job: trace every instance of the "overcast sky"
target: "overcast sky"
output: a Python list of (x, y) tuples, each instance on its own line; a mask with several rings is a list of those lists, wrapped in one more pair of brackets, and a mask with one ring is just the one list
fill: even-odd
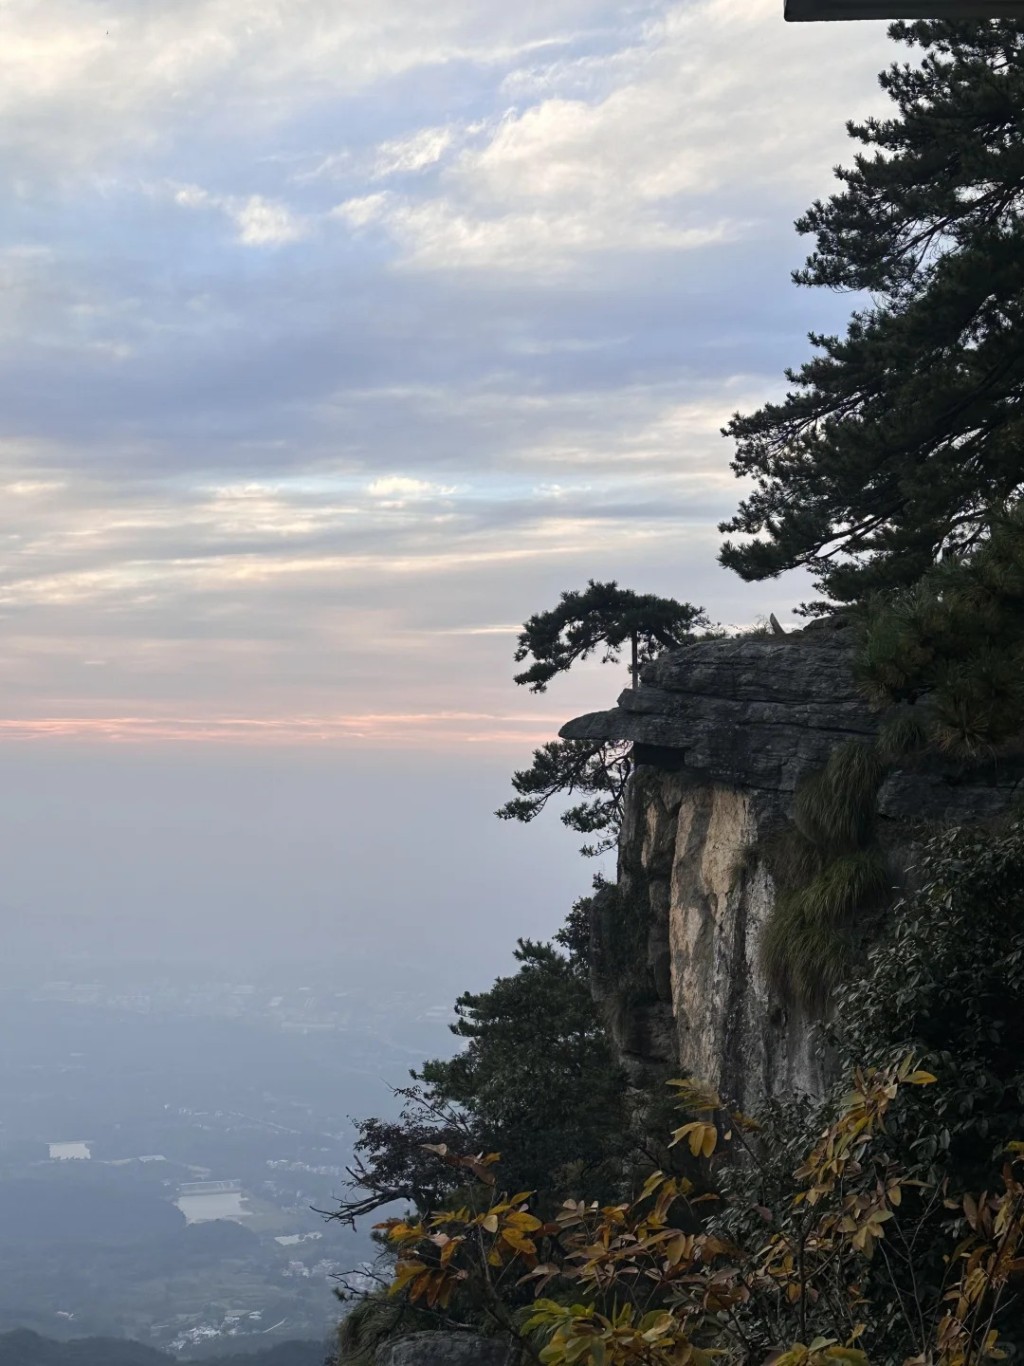
[[(787, 275), (805, 251), (791, 220), (831, 183), (831, 165), (849, 157), (843, 121), (882, 106), (874, 75), (895, 54), (879, 25), (785, 26), (775, 0), (130, 0), (7, 0), (0, 10), (0, 158), (6, 186), (0, 218), (0, 627), (0, 720), (12, 778), (43, 794), (5, 856), (22, 870), (25, 908), (43, 848), (90, 847), (114, 881), (127, 773), (139, 800), (190, 811), (190, 783), (167, 780), (166, 763), (220, 775), (202, 839), (217, 846), (217, 826), (268, 751), (293, 797), (287, 820), (255, 822), (248, 835), (264, 840), (323, 808), (323, 782), (302, 783), (312, 763), (352, 777), (335, 818), (361, 848), (386, 818), (400, 854), (394, 785), (440, 794), (408, 814), (437, 848), (467, 838), (444, 819), (445, 800), (481, 774), (480, 831), (503, 792), (490, 780), (575, 711), (608, 703), (624, 681), (598, 669), (536, 700), (510, 683), (515, 625), (592, 576), (700, 602), (720, 621), (740, 625), (773, 608), (781, 617), (805, 592), (798, 582), (748, 586), (716, 567), (717, 523), (738, 500), (721, 423), (780, 391), (782, 368), (804, 357), (808, 329), (841, 325), (850, 300), (796, 290)], [(532, 875), (569, 879), (572, 839), (534, 844)], [(152, 896), (170, 914), (176, 903), (160, 872), (200, 847), (154, 843)], [(376, 811), (355, 796), (356, 776), (387, 771), (391, 794)], [(240, 902), (268, 876), (240, 865), (230, 895)], [(39, 913), (57, 914), (61, 891), (39, 892)], [(83, 836), (84, 800), (97, 828)]]

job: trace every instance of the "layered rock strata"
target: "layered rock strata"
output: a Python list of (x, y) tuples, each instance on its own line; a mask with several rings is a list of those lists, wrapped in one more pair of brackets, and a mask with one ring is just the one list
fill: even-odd
[[(682, 1068), (715, 1083), (742, 1106), (751, 1107), (766, 1095), (821, 1092), (827, 1068), (813, 1042), (813, 1022), (797, 1007), (774, 997), (760, 966), (759, 943), (773, 906), (776, 888), (762, 852), (766, 839), (790, 818), (795, 787), (846, 740), (871, 741), (878, 724), (852, 677), (852, 632), (839, 618), (782, 636), (704, 641), (665, 655), (644, 669), (639, 688), (626, 690), (612, 710), (577, 717), (560, 731), (564, 738), (633, 741), (633, 764), (620, 843), (618, 883), (596, 898), (594, 918), (595, 991), (607, 1010), (623, 1060), (639, 1081), (665, 1068)], [(1005, 808), (1022, 776), (1019, 763), (971, 769), (929, 763), (891, 773), (878, 797), (882, 841), (890, 851), (894, 882), (904, 876), (924, 831), (985, 816)]]

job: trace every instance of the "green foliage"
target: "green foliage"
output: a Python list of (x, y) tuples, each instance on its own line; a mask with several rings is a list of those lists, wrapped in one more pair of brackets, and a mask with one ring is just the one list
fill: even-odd
[(930, 570), (913, 588), (879, 600), (867, 616), (858, 653), (858, 674), (872, 697), (881, 705), (898, 708), (885, 734), (884, 743), (909, 750), (930, 745), (959, 758), (972, 759), (998, 749), (1024, 732), (1024, 503), (992, 515), (992, 533), (968, 551)]
[(969, 547), (986, 533), (994, 509), (1019, 493), (1024, 475), (1020, 454), (1024, 433), (1024, 122), (1024, 27), (1017, 20), (975, 23), (925, 22), (892, 26), (892, 36), (922, 52), (921, 64), (894, 64), (880, 79), (895, 107), (891, 117), (849, 125), (849, 134), (864, 150), (838, 175), (842, 188), (825, 202), (816, 202), (796, 227), (817, 242), (797, 280), (802, 285), (870, 292), (871, 303), (853, 314), (843, 337), (811, 335), (817, 355), (788, 377), (792, 388), (784, 401), (732, 419), (727, 430), (737, 443), (733, 468), (756, 486), (722, 530), (759, 538), (725, 545), (721, 560), (748, 579), (766, 578), (799, 564), (811, 567), (823, 592), (835, 602), (862, 601), (876, 591), (912, 586), (946, 550)]
[(423, 1311), (403, 1300), (388, 1295), (385, 1288), (357, 1299), (339, 1326), (337, 1366), (375, 1366), (378, 1348), (392, 1338), (445, 1326), (436, 1316)]
[(397, 1122), (373, 1118), (360, 1120), (348, 1196), (333, 1216), (349, 1223), (399, 1199), (425, 1215), (454, 1198), (464, 1177), (457, 1169), (437, 1163), (432, 1150), (483, 1151), (502, 1148), (509, 1180), (542, 1193), (574, 1191), (588, 1198), (608, 1195), (616, 1186), (630, 1137), (624, 1078), (613, 1057), (608, 1033), (598, 1018), (589, 985), (588, 899), (578, 902), (554, 945), (520, 940), (515, 955), (519, 970), (478, 993), (464, 993), (457, 1002), (454, 1032), (466, 1045), (453, 1058), (429, 1060), (413, 1078), (417, 1084), (398, 1092), (406, 1104)]
[(919, 885), (886, 918), (886, 932), (872, 945), (864, 971), (836, 994), (832, 1044), (845, 1061), (892, 1055), (909, 1048), (919, 1053), (941, 1082), (926, 1112), (915, 1112), (907, 1140), (923, 1163), (935, 1165), (964, 1189), (978, 1183), (1004, 1145), (1024, 1135), (1024, 823), (1017, 818), (1004, 829), (954, 829), (935, 836), (921, 852), (913, 875)]
[[(1024, 967), (1024, 820), (1000, 830), (948, 831), (921, 851), (914, 892), (895, 908), (858, 977), (836, 988), (830, 1042), (845, 1075), (820, 1111), (775, 1102), (753, 1122), (693, 1077), (671, 1083), (683, 1115), (672, 1137), (696, 1181), (655, 1170), (636, 1199), (605, 1204), (530, 1192), (497, 1196), (495, 1153), (436, 1144), (430, 1156), (451, 1176), (450, 1194), (431, 1211), (384, 1225), (396, 1262), (389, 1304), (443, 1326), (466, 1322), (518, 1337), (542, 1363), (602, 1366), (743, 1366), (768, 1359), (791, 1366), (979, 1366), (1024, 1348)], [(489, 1024), (498, 1022), (500, 1068), (525, 1088), (514, 1054), (519, 1006), (542, 1004), (530, 990), (520, 1002), (511, 977), (492, 995), (464, 998), (465, 1034), (473, 1050)], [(828, 864), (847, 871), (821, 887), (817, 905), (841, 920), (852, 901), (862, 904), (880, 873), (870, 850), (846, 848)], [(585, 908), (579, 907), (564, 937), (581, 948), (578, 962), (524, 944), (522, 970), (586, 971)], [(352, 1324), (364, 1348), (393, 1322), (379, 1301)], [(841, 762), (866, 800), (878, 771), (870, 758), (847, 751)], [(862, 840), (871, 831), (844, 813), (836, 841)], [(829, 828), (816, 816), (797, 836), (823, 838)], [(542, 1127), (550, 1094), (531, 1119)]]
[[(392, 1219), (382, 1226), (397, 1255), (392, 1297), (440, 1315), (461, 1314), (466, 1303), (484, 1302), (492, 1322), (548, 1366), (712, 1366), (716, 1359), (732, 1366), (767, 1360), (793, 1365), (977, 1366), (1003, 1356), (1004, 1331), (1013, 1325), (1015, 1296), (1024, 1280), (1024, 1142), (988, 1171), (985, 1190), (951, 1198), (948, 1182), (911, 1175), (898, 1140), (906, 1096), (933, 1088), (937, 1078), (907, 1055), (884, 1068), (857, 1068), (847, 1077), (845, 1094), (780, 1183), (778, 1165), (792, 1157), (792, 1145), (728, 1106), (711, 1087), (689, 1078), (670, 1082), (688, 1119), (672, 1136), (713, 1174), (740, 1176), (699, 1197), (691, 1183), (658, 1170), (650, 1174), (636, 1199), (603, 1207), (569, 1199), (550, 1217), (534, 1213), (529, 1191), (498, 1196), (492, 1160), (443, 1158), (480, 1172), (476, 1197), (425, 1220)], [(946, 1271), (938, 1280), (914, 1272), (935, 1254)], [(531, 1308), (521, 1309), (524, 1289), (537, 1297)]]
[(888, 763), (893, 763), (922, 749), (927, 742), (928, 734), (925, 718), (920, 708), (901, 707), (891, 712), (881, 724), (876, 741), (878, 756)]
[(825, 768), (802, 783), (795, 796), (793, 825), (768, 852), (779, 895), (763, 941), (763, 963), (776, 987), (819, 1012), (855, 963), (872, 915), (889, 901), (890, 881), (875, 836), (877, 791), (890, 766), (929, 749), (959, 761), (974, 762), (1018, 745), (1024, 728), (1024, 503), (990, 514), (990, 531), (973, 546), (929, 569), (914, 587), (877, 596), (863, 614), (855, 668), (865, 690), (885, 712), (875, 746), (852, 743), (837, 748)]
[(399, 1201), (409, 1203), (418, 1210), (438, 1208), (458, 1187), (457, 1175), (431, 1158), (431, 1151), (438, 1146), (477, 1149), (483, 1140), (473, 1116), (435, 1096), (428, 1087), (412, 1086), (394, 1089), (403, 1105), (396, 1121), (370, 1117), (357, 1121), (352, 1166), (348, 1168), (347, 1197), (327, 1216), (354, 1228), (359, 1219), (376, 1213), (380, 1208)]
[(812, 1013), (822, 1014), (837, 986), (848, 976), (864, 943), (864, 916), (890, 901), (892, 879), (885, 856), (877, 847), (839, 855), (806, 885), (778, 893), (762, 942), (762, 962), (769, 979), (785, 998), (800, 1000)]
[(586, 957), (579, 951), (566, 956), (551, 945), (520, 940), (515, 955), (520, 970), (498, 980), (485, 992), (463, 994), (456, 1003), (457, 1022), (451, 1028), (467, 1045), (451, 1059), (426, 1062), (419, 1077), (435, 1095), (470, 1112), (479, 1128), (482, 1148), (503, 1150), (508, 1182), (535, 1190), (572, 1190), (587, 1198), (608, 1194), (618, 1176), (625, 1133), (624, 1080), (612, 1056), (609, 1040), (597, 1017), (590, 990)]
[(559, 673), (568, 671), (574, 663), (602, 650), (602, 662), (618, 662), (623, 646), (632, 646), (631, 664), (638, 667), (656, 656), (660, 651), (687, 643), (695, 630), (710, 624), (702, 608), (652, 594), (641, 594), (619, 588), (615, 581), (601, 583), (589, 579), (586, 590), (563, 591), (557, 608), (530, 616), (518, 637), (515, 661), (534, 660), (525, 671), (515, 676), (515, 683), (529, 686), (532, 692), (544, 692), (549, 682)]
[[(552, 678), (600, 651), (602, 662), (618, 662), (622, 649), (629, 644), (631, 676), (636, 687), (639, 668), (664, 649), (678, 647), (693, 639), (693, 632), (710, 624), (702, 608), (670, 599), (619, 588), (614, 581), (602, 583), (590, 580), (585, 590), (564, 591), (556, 608), (530, 617), (518, 639), (515, 661), (533, 660), (528, 669), (514, 676), (514, 681), (536, 693), (544, 692)], [(599, 856), (615, 846), (622, 815), (625, 785), (630, 772), (630, 745), (603, 741), (555, 740), (534, 751), (531, 767), (514, 772), (512, 782), (516, 795), (495, 813), (501, 819), (530, 823), (555, 797), (581, 798), (561, 813), (563, 825), (590, 838), (580, 849), (585, 857)]]
[[(1000, 829), (953, 829), (932, 838), (920, 853), (911, 875), (916, 887), (894, 906), (858, 973), (836, 990), (826, 1037), (839, 1067), (855, 1067), (868, 1058), (893, 1059), (911, 1051), (938, 1080), (933, 1088), (906, 1096), (887, 1124), (887, 1146), (912, 1179), (944, 1191), (946, 1201), (961, 1209), (969, 1192), (991, 1187), (1008, 1148), (1024, 1137), (1024, 823), (1016, 819)], [(871, 1321), (897, 1344), (907, 1341), (901, 1323), (900, 1297), (914, 1296), (916, 1286), (941, 1286), (949, 1275), (945, 1256), (951, 1210), (941, 1201), (908, 1206), (917, 1221), (911, 1260), (893, 1254), (891, 1286), (869, 1285)], [(1024, 1310), (1019, 1299), (1003, 1308), (1004, 1330), (1020, 1351), (1024, 1346)], [(838, 1087), (829, 1104), (840, 1107), (843, 1087)]]
[(891, 900), (892, 876), (876, 835), (876, 795), (888, 768), (874, 745), (852, 741), (835, 748), (824, 768), (803, 781), (795, 793), (793, 823), (763, 848), (776, 886), (776, 899), (762, 939), (762, 964), (770, 981), (785, 999), (800, 1001), (811, 1013), (822, 1014), (835, 988), (850, 972), (872, 924), (872, 915)]
[(584, 798), (562, 812), (561, 821), (579, 834), (599, 836), (580, 847), (584, 857), (599, 856), (615, 846), (622, 817), (625, 788), (630, 771), (630, 745), (602, 741), (558, 740), (546, 743), (535, 751), (531, 768), (514, 772), (511, 781), (517, 795), (494, 813), (501, 819), (529, 823), (539, 815), (553, 798), (580, 796)]
[[(667, 982), (658, 980), (651, 951), (652, 909), (649, 897), (640, 892), (629, 896), (621, 884), (598, 882), (590, 906), (595, 928), (595, 950), (591, 967), (591, 981), (618, 1052), (636, 1059), (650, 1052), (649, 1023), (651, 1012), (668, 1014)], [(646, 1114), (653, 1122), (656, 1103), (645, 1082), (643, 1105)], [(652, 1080), (658, 1073), (654, 1064), (644, 1063), (644, 1073)], [(641, 792), (635, 799), (641, 803), (644, 799)]]
[(794, 798), (794, 822), (799, 832), (826, 854), (840, 854), (861, 849), (874, 838), (876, 796), (886, 770), (872, 745), (857, 741), (851, 741), (836, 747), (822, 771), (809, 776), (799, 787)]

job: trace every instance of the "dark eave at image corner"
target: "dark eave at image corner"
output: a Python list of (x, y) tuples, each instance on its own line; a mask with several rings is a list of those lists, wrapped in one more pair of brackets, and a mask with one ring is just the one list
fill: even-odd
[(784, 17), (789, 22), (807, 22), (836, 20), (951, 19), (1024, 18), (1024, 0), (785, 0)]

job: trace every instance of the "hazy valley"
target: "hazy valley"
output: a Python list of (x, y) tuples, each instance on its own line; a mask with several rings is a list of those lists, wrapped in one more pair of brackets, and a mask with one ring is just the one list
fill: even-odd
[(399, 1084), (432, 1044), (445, 1047), (444, 1009), (417, 990), (381, 995), (338, 984), (339, 968), (254, 974), (243, 980), (175, 966), (173, 972), (143, 965), (106, 970), (81, 962), (7, 976), (0, 986), (0, 1087), (6, 1100), (0, 1121), (0, 1329), (27, 1327), (50, 1336), (122, 1335), (186, 1356), (262, 1347), (290, 1338), (324, 1339), (339, 1316), (332, 1279), (372, 1255), (370, 1239), (322, 1219), (341, 1186), (353, 1136), (349, 1116), (390, 1110), (388, 1083)]

